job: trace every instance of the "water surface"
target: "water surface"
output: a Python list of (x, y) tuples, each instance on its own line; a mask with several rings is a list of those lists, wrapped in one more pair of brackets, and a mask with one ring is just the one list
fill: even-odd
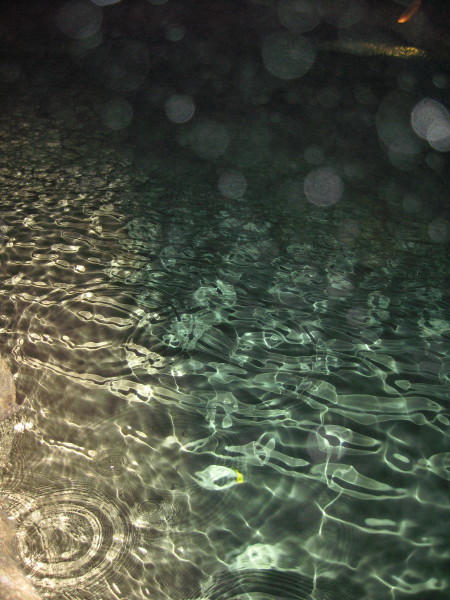
[[(411, 155), (387, 150), (392, 115), (408, 112), (428, 93), (440, 65), (403, 67), (403, 63), (324, 54), (318, 63), (317, 83), (308, 79), (299, 108), (275, 100), (242, 121), (231, 110), (220, 117), (231, 139), (231, 150), (222, 156), (183, 159), (184, 149), (161, 155), (129, 140), (126, 152), (113, 145), (98, 116), (109, 96), (79, 79), (53, 89), (46, 79), (29, 92), (19, 86), (5, 95), (11, 99), (0, 120), (5, 156), (1, 170), (0, 233), (0, 332), (1, 354), (14, 373), (20, 411), (2, 427), (2, 443), (9, 443), (0, 486), (1, 508), (16, 522), (19, 562), (44, 598), (71, 600), (208, 599), (443, 600), (448, 596), (449, 454), (449, 233), (444, 154), (422, 146)], [(369, 74), (359, 84), (359, 105), (345, 86), (338, 94), (329, 81), (347, 63), (337, 80), (346, 83), (363, 61)], [(251, 137), (247, 152), (238, 128), (273, 133), (266, 147)], [(384, 67), (400, 85), (393, 95), (381, 78)], [(36, 98), (36, 89), (53, 90), (45, 110)], [(301, 119), (302, 135), (292, 135), (292, 125)], [(316, 106), (311, 100), (322, 93), (326, 98)]]

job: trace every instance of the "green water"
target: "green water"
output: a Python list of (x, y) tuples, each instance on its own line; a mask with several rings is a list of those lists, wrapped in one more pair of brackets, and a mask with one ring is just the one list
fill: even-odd
[[(78, 78), (53, 86), (45, 68), (31, 88), (21, 81), (3, 90), (0, 222), (0, 353), (14, 374), (20, 410), (1, 422), (0, 506), (15, 521), (19, 564), (44, 598), (59, 600), (281, 600), (443, 600), (448, 597), (449, 471), (449, 394), (450, 385), (448, 155), (415, 138), (404, 118), (425, 97), (444, 104), (445, 69), (439, 63), (406, 63), (323, 54), (316, 62), (317, 73), (305, 82), (286, 85), (276, 98), (242, 118), (229, 109), (201, 124), (204, 129), (185, 130), (176, 144), (173, 131), (136, 108), (133, 135), (126, 141), (102, 128), (99, 116), (109, 94)], [(228, 147), (219, 152), (226, 131)], [(64, 66), (52, 67), (62, 78)]]

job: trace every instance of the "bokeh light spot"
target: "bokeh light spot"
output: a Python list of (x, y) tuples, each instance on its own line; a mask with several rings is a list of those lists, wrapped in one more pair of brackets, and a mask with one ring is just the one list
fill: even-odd
[(311, 42), (301, 35), (296, 35), (286, 32), (279, 32), (268, 36), (263, 43), (262, 54), (264, 63), (269, 72), (275, 76), (282, 79), (295, 79), (305, 74), (313, 65), (315, 58), (315, 50)]
[(422, 203), (421, 199), (417, 196), (413, 194), (406, 194), (403, 199), (402, 203), (404, 210), (408, 213), (412, 214), (420, 212), (422, 209)]
[(71, 47), (71, 54), (74, 58), (83, 56), (89, 51), (98, 47), (103, 42), (103, 38), (102, 31), (98, 30), (94, 35), (81, 39), (73, 41)]
[(339, 201), (343, 194), (344, 188), (342, 180), (338, 174), (332, 168), (326, 167), (322, 167), (310, 172), (306, 177), (304, 183), (304, 192), (308, 200), (313, 204), (319, 206), (326, 206), (331, 205)]
[(132, 119), (133, 111), (130, 103), (123, 99), (115, 99), (108, 102), (103, 108), (101, 112), (101, 118), (104, 125), (115, 132), (128, 126)]
[(182, 95), (173, 95), (165, 102), (165, 111), (168, 118), (173, 122), (179, 124), (188, 122), (193, 117), (195, 110), (195, 106), (194, 102), (190, 96)]
[(436, 73), (433, 77), (433, 84), (439, 89), (448, 89), (450, 86), (450, 78), (447, 74), (443, 73)]
[(165, 36), (168, 41), (177, 42), (184, 38), (186, 32), (185, 28), (181, 25), (169, 25), (165, 31)]
[(192, 129), (190, 139), (192, 148), (200, 157), (210, 159), (216, 158), (222, 155), (227, 149), (229, 140), (227, 131), (224, 125), (212, 120), (206, 119), (195, 124)]
[(247, 186), (247, 182), (245, 177), (242, 173), (236, 172), (226, 172), (221, 175), (219, 179), (218, 186), (220, 192), (226, 197), (232, 199), (240, 199), (244, 196)]
[(428, 233), (431, 239), (436, 242), (441, 243), (446, 243), (450, 238), (450, 226), (449, 222), (441, 218), (433, 219), (428, 228)]
[(440, 103), (429, 98), (425, 98), (418, 102), (413, 109), (411, 115), (411, 120), (412, 126), (417, 135), (428, 141), (431, 147), (438, 151), (445, 152), (450, 150), (450, 115), (446, 108)]
[(320, 23), (321, 19), (317, 4), (308, 0), (280, 0), (278, 7), (278, 16), (281, 23), (290, 31), (294, 33), (302, 33), (311, 31)]
[(64, 34), (73, 39), (82, 39), (87, 38), (95, 34), (100, 28), (102, 21), (102, 11), (100, 7), (95, 5), (88, 0), (75, 0), (64, 5), (58, 13), (56, 17), (56, 23), (59, 28)]
[(400, 138), (391, 144), (388, 151), (388, 154), (391, 164), (400, 170), (407, 171), (411, 170), (417, 165), (421, 150), (420, 144), (411, 137)]

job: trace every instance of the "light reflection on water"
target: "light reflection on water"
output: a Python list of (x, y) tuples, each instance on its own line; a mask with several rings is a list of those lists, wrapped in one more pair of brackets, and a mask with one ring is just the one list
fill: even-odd
[[(444, 597), (448, 584), (444, 574), (449, 514), (448, 392), (449, 378), (449, 331), (443, 286), (449, 266), (444, 247), (406, 218), (393, 232), (357, 203), (331, 214), (303, 204), (285, 218), (275, 210), (253, 215), (250, 203), (205, 195), (171, 192), (155, 180), (124, 197), (110, 191), (122, 166), (100, 162), (85, 168), (83, 179), (93, 178), (85, 193), (66, 195), (75, 188), (71, 172), (47, 173), (45, 194), (31, 158), (40, 152), (17, 133), (31, 156), (24, 156), (22, 185), (3, 180), (1, 324), (2, 355), (13, 371), (22, 412), (2, 421), (2, 443), (9, 444), (0, 486), (2, 508), (16, 522), (19, 562), (44, 597), (72, 600), (231, 598), (361, 598)], [(123, 176), (122, 189), (132, 186), (131, 177)]]

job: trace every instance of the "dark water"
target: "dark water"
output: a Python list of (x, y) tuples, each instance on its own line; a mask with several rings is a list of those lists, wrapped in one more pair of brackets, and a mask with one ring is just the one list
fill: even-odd
[[(307, 78), (277, 86), (261, 77), (259, 83), (273, 88), (267, 101), (252, 100), (239, 116), (232, 101), (201, 109), (193, 127), (171, 124), (142, 107), (152, 85), (127, 100), (136, 114), (127, 132), (108, 133), (103, 110), (112, 95), (58, 61), (3, 85), (2, 148), (0, 218), (0, 350), (14, 374), (20, 411), (2, 425), (3, 460), (0, 485), (1, 509), (16, 522), (19, 563), (44, 598), (63, 600), (275, 600), (427, 600), (448, 598), (450, 380), (448, 166), (447, 154), (415, 135), (406, 117), (426, 98), (444, 107), (450, 83), (444, 63), (319, 53)], [(159, 86), (172, 86), (160, 75)]]

